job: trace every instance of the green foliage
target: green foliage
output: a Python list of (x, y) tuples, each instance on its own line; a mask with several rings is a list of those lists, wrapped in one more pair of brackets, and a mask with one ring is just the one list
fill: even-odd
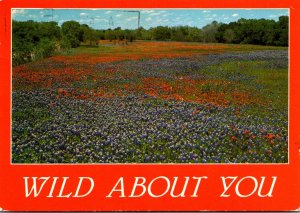
[[(123, 30), (119, 27), (118, 28), (105, 30), (104, 33), (104, 38), (111, 41), (114, 40), (128, 40), (131, 42), (137, 38), (138, 35), (140, 40), (141, 38), (142, 40), (141, 36), (142, 38), (141, 32), (138, 30), (131, 30), (127, 29)], [(101, 33), (98, 34), (98, 38), (101, 39), (103, 34), (100, 30)]]
[(12, 28), (12, 37), (13, 41), (12, 48), (12, 52), (13, 66), (37, 60), (52, 55), (58, 47), (58, 42), (60, 38), (60, 29), (56, 22), (36, 22), (29, 20), (31, 21), (20, 22), (22, 21), (13, 21)]
[(110, 40), (111, 41), (116, 39), (116, 35), (113, 30), (109, 29), (105, 31), (105, 39)]
[(176, 41), (182, 41), (186, 40), (187, 37), (189, 33), (188, 31), (188, 27), (180, 26), (179, 27), (175, 27), (171, 28), (171, 40)]
[(124, 30), (121, 29), (121, 27), (118, 27), (113, 30), (113, 31), (115, 35), (116, 39), (121, 40), (123, 40), (125, 36), (125, 34)]
[(70, 43), (72, 48), (78, 47), (80, 44), (80, 24), (78, 22), (74, 21), (67, 21), (63, 23), (61, 27), (62, 37), (65, 39), (69, 40)]
[(90, 45), (96, 45), (97, 41), (99, 38), (98, 34), (97, 36), (97, 31), (89, 27), (88, 25), (84, 24), (80, 26), (80, 32), (79, 36), (80, 34), (79, 40), (83, 42), (88, 43)]
[(13, 19), (12, 30), (12, 36), (13, 40), (12, 47), (13, 66), (29, 62), (53, 55), (58, 50), (68, 51), (79, 46), (81, 42), (91, 46), (97, 45), (99, 40), (104, 39), (111, 40), (127, 40), (131, 42), (135, 40), (160, 40), (164, 41), (168, 40), (177, 41), (200, 42), (215, 42), (224, 43), (247, 44), (265, 45), (274, 46), (288, 46), (288, 42), (289, 20), (288, 16), (281, 16), (278, 21), (263, 19), (239, 19), (238, 21), (225, 24), (219, 23), (215, 21), (205, 26), (201, 29), (196, 27), (184, 26), (169, 27), (165, 26), (158, 26), (147, 30), (142, 27), (135, 30), (122, 29), (118, 27), (114, 29), (102, 30), (96, 30), (85, 24), (80, 25), (77, 21), (65, 21), (60, 28), (56, 22), (15, 21)]
[(289, 20), (288, 16), (283, 16), (279, 17), (278, 29), (279, 37), (279, 41), (278, 45), (284, 46), (288, 46), (288, 38), (289, 24)]
[(50, 39), (51, 40), (56, 40), (60, 39), (61, 35), (60, 31), (60, 27), (58, 26), (57, 22), (56, 22), (50, 21), (52, 22), (48, 22), (38, 23), (38, 27), (39, 33), (41, 37)]
[(236, 22), (232, 22), (228, 24), (222, 24), (218, 29), (215, 37), (218, 42), (236, 43), (249, 44), (270, 45), (281, 46), (288, 46), (288, 24), (289, 20), (288, 16), (281, 16), (277, 22), (273, 20), (261, 19), (240, 19)]
[(218, 22), (214, 21), (212, 23), (207, 25), (202, 28), (203, 36), (203, 42), (214, 42), (218, 41), (216, 39), (216, 35), (218, 31), (218, 29), (220, 26), (220, 24)]
[(152, 29), (152, 31), (153, 35), (152, 33), (152, 39), (155, 40), (170, 40), (171, 38), (171, 31), (169, 27), (161, 26), (159, 26)]
[(55, 49), (55, 43), (54, 41), (47, 38), (43, 38), (33, 49), (32, 54), (32, 60), (35, 61), (41, 59), (45, 57), (49, 57), (50, 56), (54, 53)]
[(63, 50), (69, 50), (71, 48), (71, 44), (70, 40), (66, 37), (62, 37), (60, 45)]
[(136, 32), (131, 30), (126, 29), (124, 32), (124, 37), (125, 39), (131, 41), (129, 42), (133, 42), (136, 38)]
[(147, 30), (142, 27), (141, 27), (136, 30), (135, 31), (136, 39), (141, 40), (151, 40), (152, 36), (152, 34), (151, 30)]
[(223, 36), (224, 36), (224, 39), (226, 43), (232, 43), (235, 38), (235, 32), (231, 29), (226, 29)]
[(198, 42), (204, 41), (203, 40), (203, 34), (202, 30), (196, 27), (187, 27), (188, 30), (187, 41)]

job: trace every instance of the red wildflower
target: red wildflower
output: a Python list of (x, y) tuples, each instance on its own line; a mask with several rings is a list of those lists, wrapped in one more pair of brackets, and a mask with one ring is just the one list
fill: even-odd
[(247, 129), (245, 129), (243, 133), (244, 133), (244, 135), (248, 136), (250, 133), (251, 132)]

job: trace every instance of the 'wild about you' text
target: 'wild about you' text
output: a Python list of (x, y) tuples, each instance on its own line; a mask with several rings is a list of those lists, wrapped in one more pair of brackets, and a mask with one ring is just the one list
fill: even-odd
[[(166, 196), (173, 198), (197, 198), (201, 194), (201, 190), (209, 180), (209, 176), (173, 177), (159, 176), (151, 179), (144, 177), (133, 177), (125, 179), (124, 177), (119, 177), (117, 181), (114, 182), (107, 193), (103, 196), (108, 199), (117, 198), (136, 198), (147, 197), (160, 198)], [(24, 194), (26, 198), (46, 197), (47, 198), (60, 198), (64, 199), (71, 198), (83, 198), (98, 192), (94, 191), (96, 182), (94, 178), (90, 177), (82, 176), (72, 179), (66, 176), (62, 177), (48, 177), (23, 177), (24, 183)], [(273, 176), (269, 177), (263, 176), (258, 177), (250, 176), (238, 177), (240, 176), (222, 176), (218, 179), (213, 181), (220, 181), (221, 191), (222, 191), (218, 196), (221, 198), (228, 198), (232, 196), (236, 196), (242, 198), (246, 198), (255, 196), (261, 198), (272, 197), (274, 189), (276, 185), (277, 177)], [(160, 186), (160, 192), (153, 190), (154, 186)], [(246, 187), (247, 185), (247, 191), (241, 189)], [(101, 184), (101, 179), (97, 181)]]

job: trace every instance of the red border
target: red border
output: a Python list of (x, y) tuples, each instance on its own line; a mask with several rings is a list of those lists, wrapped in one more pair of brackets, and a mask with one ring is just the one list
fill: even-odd
[[(0, 77), (0, 126), (0, 208), (7, 210), (22, 210), (31, 211), (40, 210), (64, 211), (68, 210), (77, 211), (93, 211), (125, 210), (182, 211), (211, 210), (295, 210), (300, 208), (300, 152), (300, 125), (296, 125), (300, 118), (300, 104), (299, 100), (300, 88), (297, 84), (300, 78), (299, 66), (300, 68), (299, 52), (300, 48), (299, 1), (295, 0), (264, 0), (258, 1), (230, 0), (207, 1), (191, 0), (182, 1), (168, 0), (159, 1), (147, 0), (140, 1), (130, 0), (101, 1), (93, 0), (76, 1), (72, 0), (46, 0), (42, 1), (26, 0), (0, 0), (0, 62), (1, 66)], [(11, 28), (10, 24), (11, 16), (10, 12), (11, 8), (23, 8), (156, 8), (290, 8), (290, 112), (289, 135), (290, 163), (285, 165), (161, 165), (10, 165), (10, 91), (11, 87), (10, 80), (10, 40)], [(153, 198), (146, 196), (139, 198), (105, 198), (121, 175), (127, 181), (126, 192), (130, 193), (129, 186), (133, 185), (133, 176), (142, 176), (150, 179), (159, 176), (166, 176), (171, 178), (177, 176), (182, 178), (186, 176), (208, 176), (209, 180), (204, 180), (198, 198), (172, 198), (168, 196), (160, 198)], [(95, 187), (92, 194), (84, 198), (47, 198), (43, 197), (33, 198), (25, 198), (23, 176), (68, 176), (72, 182), (66, 185), (66, 191), (71, 190), (75, 180), (80, 176), (86, 176), (93, 177), (95, 181)], [(222, 191), (220, 176), (254, 176), (258, 178), (262, 176), (270, 177), (277, 176), (277, 181), (272, 198), (260, 198), (256, 197), (242, 198), (235, 196), (227, 198), (219, 198)], [(155, 189), (163, 188), (163, 184), (155, 185)]]

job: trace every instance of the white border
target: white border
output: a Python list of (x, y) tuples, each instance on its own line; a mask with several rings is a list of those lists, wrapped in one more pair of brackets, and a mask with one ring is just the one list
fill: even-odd
[[(11, 17), (10, 24), (11, 22), (10, 42), (11, 46), (10, 51), (11, 56), (10, 59), (10, 79), (11, 87), (10, 95), (11, 99), (10, 112), (10, 165), (17, 166), (36, 166), (34, 165), (43, 166), (121, 166), (158, 166), (199, 166), (197, 165), (210, 166), (214, 165), (223, 166), (227, 166), (231, 165), (238, 166), (257, 166), (261, 165), (263, 166), (286, 165), (290, 165), (290, 142), (289, 138), (290, 134), (290, 68), (291, 64), (290, 55), (290, 35), (291, 27), (290, 8), (11, 8)], [(66, 10), (90, 10), (94, 9), (101, 10), (125, 10), (123, 9), (132, 10), (185, 10), (246, 10), (277, 10), (284, 9), (288, 10), (289, 23), (288, 48), (288, 134), (287, 138), (288, 146), (288, 163), (133, 163), (72, 163), (12, 163), (12, 20), (13, 22), (12, 11), (15, 9), (24, 9), (41, 10), (45, 9)]]

